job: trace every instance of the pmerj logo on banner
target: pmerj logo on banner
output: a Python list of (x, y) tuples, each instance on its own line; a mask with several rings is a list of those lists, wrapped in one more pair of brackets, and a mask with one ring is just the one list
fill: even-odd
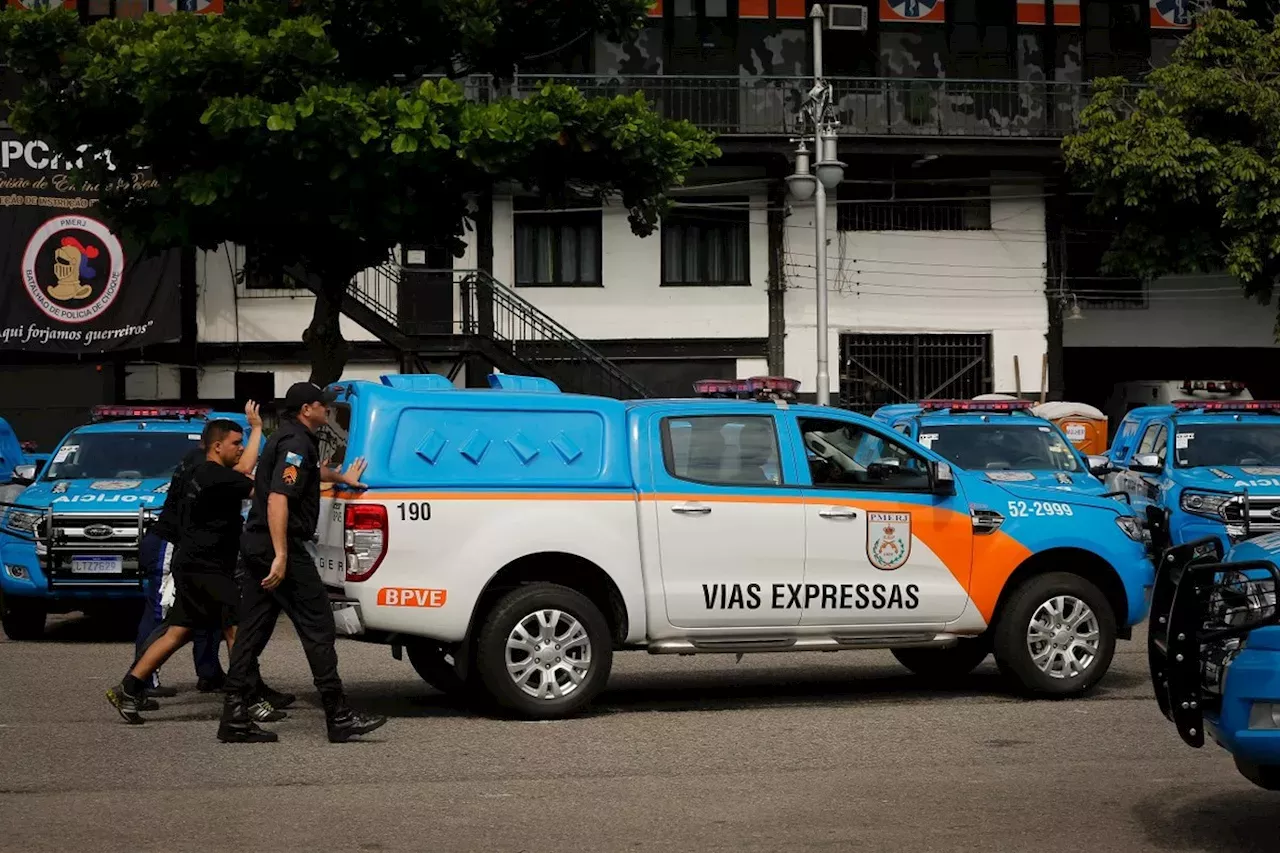
[(38, 309), (52, 319), (67, 323), (82, 323), (99, 316), (113, 303), (119, 293), (125, 267), (125, 253), (120, 242), (105, 224), (93, 218), (72, 215), (55, 217), (44, 223), (31, 237), (22, 260), (22, 275), (27, 292)]

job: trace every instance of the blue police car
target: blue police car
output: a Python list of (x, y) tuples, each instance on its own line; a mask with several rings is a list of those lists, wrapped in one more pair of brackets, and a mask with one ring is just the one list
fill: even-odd
[(1167, 406), (1145, 407), (1131, 411), (1118, 430), (1111, 455), (1117, 467), (1109, 486), (1129, 494), (1138, 510), (1148, 506), (1165, 516), (1172, 544), (1179, 545), (1207, 537), (1216, 537), (1224, 551), (1237, 541), (1280, 530), (1280, 401), (1179, 401)]
[(1280, 578), (1280, 534), (1269, 534), (1239, 543), (1224, 556), (1220, 537), (1212, 535), (1168, 549), (1161, 560), (1152, 599), (1152, 618), (1148, 641), (1150, 671), (1158, 705), (1187, 745), (1200, 748), (1208, 737), (1231, 754), (1240, 773), (1259, 787), (1280, 791), (1280, 623), (1276, 594)]
[(1002, 483), (1019, 482), (1053, 489), (1091, 494), (1104, 494), (1107, 490), (1100, 477), (1111, 469), (1105, 457), (1084, 457), (1054, 423), (1030, 414), (1031, 402), (1024, 400), (924, 400), (917, 403), (884, 406), (874, 413), (874, 418), (936, 452), (961, 469), (982, 473), (989, 480)]
[(60, 441), (41, 471), (31, 464), (15, 467), (13, 481), (25, 489), (0, 506), (0, 623), (10, 640), (33, 639), (42, 634), (47, 614), (73, 612), (99, 613), (123, 607), (134, 617), (147, 591), (149, 579), (138, 558), (140, 542), (163, 504), (172, 472), (185, 454), (198, 445), (204, 425), (210, 417), (226, 417), (244, 425), (244, 414), (211, 413), (207, 407), (103, 406), (94, 408), (91, 423), (73, 429)]

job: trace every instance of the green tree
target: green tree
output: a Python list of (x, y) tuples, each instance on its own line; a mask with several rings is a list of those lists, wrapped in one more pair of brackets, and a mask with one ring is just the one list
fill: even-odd
[[(601, 32), (616, 40), (632, 37), (644, 20), (647, 0), (578, 0), (562, 3), (489, 0), (230, 0), (224, 16), (185, 14), (106, 20), (85, 27), (71, 11), (0, 13), (0, 59), (27, 81), (9, 119), (19, 133), (43, 139), (61, 154), (110, 151), (108, 158), (83, 157), (80, 178), (102, 188), (102, 206), (117, 228), (155, 249), (237, 243), (277, 265), (301, 267), (322, 282), (311, 324), (302, 334), (311, 355), (313, 380), (324, 384), (339, 378), (348, 352), (338, 326), (342, 294), (357, 271), (385, 262), (394, 245), (450, 241), (460, 255), (470, 200), (498, 182), (516, 182), (554, 201), (574, 190), (620, 197), (636, 235), (650, 235), (667, 203), (665, 193), (695, 166), (719, 155), (710, 138), (686, 122), (664, 121), (640, 96), (590, 99), (572, 87), (547, 85), (523, 97), (476, 97), (448, 78), (478, 73), (508, 76), (516, 64)], [(117, 179), (148, 168), (159, 186), (141, 191)]]
[(1118, 79), (1096, 80), (1097, 90), (1081, 117), (1081, 130), (1064, 141), (1065, 158), (1074, 180), (1095, 193), (1092, 208), (1119, 231), (1104, 261), (1108, 271), (1149, 280), (1165, 274), (1227, 271), (1241, 282), (1245, 292), (1268, 304), (1280, 272), (1280, 18), (1261, 21), (1218, 8), (1204, 13), (1176, 50), (1170, 63), (1151, 72), (1139, 88)]

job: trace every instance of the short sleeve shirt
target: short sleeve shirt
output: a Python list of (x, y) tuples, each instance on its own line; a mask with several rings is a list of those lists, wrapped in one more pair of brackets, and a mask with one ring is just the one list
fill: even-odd
[(159, 517), (150, 530), (169, 543), (177, 544), (181, 537), (181, 504), (186, 495), (189, 476), (192, 470), (204, 462), (206, 457), (206, 451), (197, 448), (189, 452), (181, 461), (172, 476)]
[(242, 526), (242, 503), (249, 497), (254, 483), (248, 476), (218, 463), (206, 460), (192, 470), (189, 477), (182, 513), (182, 530), (173, 565), (175, 571), (215, 571), (227, 574), (234, 572)]
[(309, 540), (315, 535), (320, 503), (320, 464), (318, 440), (314, 433), (295, 421), (287, 421), (278, 428), (268, 441), (260, 457), (255, 479), (255, 492), (246, 530), (252, 533), (268, 531), (267, 505), (270, 494), (281, 494), (287, 498), (289, 514), (287, 530), (288, 538), (296, 540)]

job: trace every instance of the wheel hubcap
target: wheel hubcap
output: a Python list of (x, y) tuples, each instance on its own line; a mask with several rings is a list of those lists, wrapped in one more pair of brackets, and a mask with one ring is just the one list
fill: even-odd
[(509, 635), (506, 647), (507, 670), (514, 683), (527, 695), (541, 699), (558, 699), (570, 695), (582, 684), (589, 672), (592, 660), (592, 646), (585, 627), (572, 615), (559, 610), (545, 609), (529, 614), (518, 622)]
[(1078, 677), (1092, 665), (1098, 654), (1100, 638), (1100, 625), (1097, 617), (1087, 604), (1073, 595), (1055, 596), (1044, 602), (1037, 608), (1028, 625), (1027, 644), (1033, 663), (1043, 672), (1054, 678), (1067, 679)]

